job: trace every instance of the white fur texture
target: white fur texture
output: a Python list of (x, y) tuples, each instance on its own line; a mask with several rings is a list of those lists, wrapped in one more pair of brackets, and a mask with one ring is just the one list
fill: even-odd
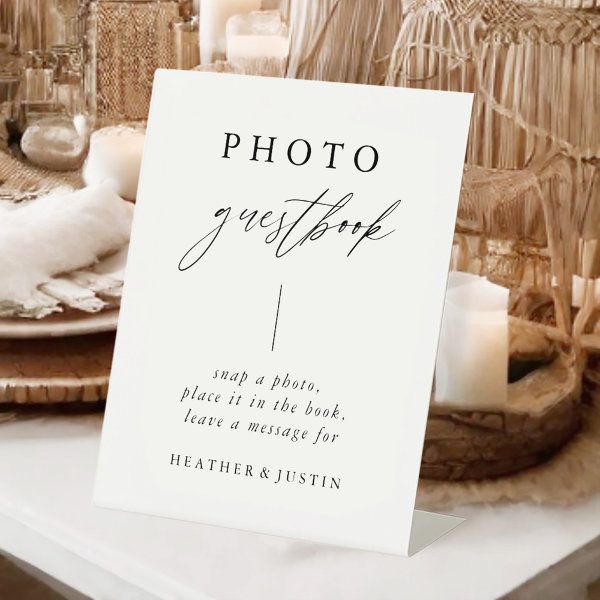
[(0, 210), (0, 306), (26, 306), (32, 303), (39, 294), (38, 287), (49, 280), (55, 275), (83, 268), (96, 263), (99, 257), (119, 249), (128, 242), (134, 205), (123, 200), (108, 186), (101, 185), (76, 191), (61, 189), (29, 202)]

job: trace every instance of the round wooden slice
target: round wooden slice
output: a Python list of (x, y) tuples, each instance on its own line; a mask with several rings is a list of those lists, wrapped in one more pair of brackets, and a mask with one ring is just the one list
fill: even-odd
[(467, 408), (437, 403), (433, 394), (428, 421), (420, 477), (449, 480), (480, 479), (504, 475), (518, 471), (544, 461), (568, 441), (579, 429), (581, 410), (581, 380), (583, 358), (577, 346), (566, 336), (556, 329), (535, 323), (512, 318), (509, 325), (510, 337), (510, 371), (507, 405), (496, 409)]
[(113, 331), (99, 334), (71, 337), (39, 339), (24, 339), (16, 340), (0, 339), (0, 403), (35, 404), (69, 403), (74, 402), (97, 402), (106, 398), (115, 335)]

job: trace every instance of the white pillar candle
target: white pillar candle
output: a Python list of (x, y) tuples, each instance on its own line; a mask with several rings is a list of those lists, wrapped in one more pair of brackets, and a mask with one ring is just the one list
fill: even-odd
[(86, 185), (96, 185), (107, 182), (119, 196), (129, 200), (135, 200), (137, 193), (137, 188), (142, 158), (145, 135), (142, 130), (120, 125), (103, 128), (93, 133), (90, 139), (89, 153), (83, 171), (83, 177)]
[(199, 40), (201, 65), (211, 64), (217, 60), (224, 60), (226, 53), (226, 24), (228, 19), (235, 14), (241, 14), (259, 10), (261, 6), (261, 0), (200, 0), (200, 33)]
[(493, 283), (482, 277), (460, 272), (451, 272), (449, 279), (436, 363), (435, 384), (435, 401), (468, 408), (499, 408), (506, 404), (508, 387), (508, 302), (509, 290)]
[(227, 39), (227, 61), (233, 64), (246, 59), (253, 60), (263, 58), (285, 60), (288, 54), (289, 46), (289, 39), (276, 35), (269, 36), (265, 35), (234, 35)]
[(236, 71), (248, 74), (257, 75), (283, 76), (289, 52), (290, 41), (287, 25), (282, 21), (280, 12), (276, 9), (267, 11), (259, 11), (233, 16), (228, 20), (226, 28), (227, 46), (227, 61)]

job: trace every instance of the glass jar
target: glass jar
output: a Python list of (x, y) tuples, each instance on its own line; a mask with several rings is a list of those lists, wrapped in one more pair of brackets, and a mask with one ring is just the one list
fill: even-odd
[(71, 116), (86, 113), (84, 64), (83, 59), (84, 54), (81, 47), (65, 45), (52, 47), (52, 54), (56, 57), (55, 84), (56, 101), (58, 110)]
[(199, 25), (197, 17), (190, 17), (177, 21), (174, 25), (174, 40), (175, 66), (177, 69), (186, 70), (192, 69), (200, 64), (199, 33)]
[(19, 61), (0, 58), (0, 129), (5, 129), (1, 126), (7, 121), (17, 122), (19, 116), (20, 106), (21, 66)]
[(27, 52), (26, 59), (26, 64), (23, 75), (22, 100), (21, 102), (25, 123), (57, 112), (55, 80), (55, 76), (57, 65), (57, 57), (52, 53), (36, 50)]

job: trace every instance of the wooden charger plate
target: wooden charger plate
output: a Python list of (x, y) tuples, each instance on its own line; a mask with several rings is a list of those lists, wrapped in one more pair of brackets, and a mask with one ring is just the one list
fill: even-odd
[(119, 309), (111, 309), (93, 314), (70, 310), (38, 320), (18, 318), (10, 319), (0, 319), (0, 405), (37, 405), (86, 403), (87, 405), (104, 401), (107, 393)]
[(0, 404), (35, 404), (39, 405), (82, 402), (91, 403), (105, 400), (107, 391), (115, 336), (115, 332), (105, 332), (90, 335), (57, 337), (36, 339), (0, 339)]

